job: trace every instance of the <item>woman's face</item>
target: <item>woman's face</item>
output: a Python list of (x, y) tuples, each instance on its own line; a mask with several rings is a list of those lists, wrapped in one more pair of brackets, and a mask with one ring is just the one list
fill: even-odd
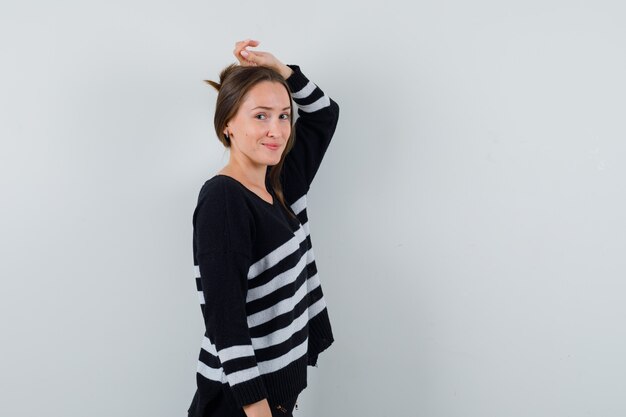
[(264, 81), (251, 88), (234, 117), (228, 122), (225, 131), (231, 138), (231, 156), (235, 156), (242, 164), (257, 166), (272, 166), (278, 163), (285, 148), (291, 132), (290, 98), (284, 86), (278, 82)]

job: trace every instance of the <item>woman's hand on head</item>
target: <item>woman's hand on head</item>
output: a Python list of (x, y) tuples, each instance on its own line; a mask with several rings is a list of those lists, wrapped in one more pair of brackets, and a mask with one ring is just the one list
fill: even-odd
[(270, 53), (261, 51), (250, 51), (245, 48), (258, 46), (261, 42), (247, 38), (246, 40), (240, 41), (236, 43), (233, 53), (242, 66), (263, 66), (273, 69), (281, 74), (286, 79), (292, 74), (293, 70), (284, 64)]

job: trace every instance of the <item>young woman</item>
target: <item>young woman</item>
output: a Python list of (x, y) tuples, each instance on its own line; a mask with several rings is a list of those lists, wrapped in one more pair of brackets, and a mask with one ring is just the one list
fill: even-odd
[[(229, 164), (202, 185), (193, 217), (193, 247), (196, 283), (206, 328), (200, 352), (196, 376), (197, 389), (188, 411), (190, 417), (256, 417), (291, 416), (299, 394), (307, 385), (307, 366), (317, 366), (318, 355), (333, 343), (333, 335), (313, 252), (307, 215), (307, 193), (335, 131), (339, 113), (338, 105), (315, 84), (308, 80), (297, 65), (285, 65), (270, 53), (246, 49), (258, 46), (258, 40), (237, 41), (234, 53), (240, 64), (227, 66), (220, 74), (220, 82), (206, 81), (218, 90), (214, 123), (218, 138), (230, 151)], [(298, 120), (294, 123), (292, 100), (298, 105)]]

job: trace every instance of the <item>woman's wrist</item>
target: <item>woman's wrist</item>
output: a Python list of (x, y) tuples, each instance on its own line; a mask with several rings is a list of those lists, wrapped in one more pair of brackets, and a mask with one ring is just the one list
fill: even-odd
[(291, 68), (284, 64), (281, 64), (278, 71), (285, 79), (289, 78), (293, 73), (293, 71)]

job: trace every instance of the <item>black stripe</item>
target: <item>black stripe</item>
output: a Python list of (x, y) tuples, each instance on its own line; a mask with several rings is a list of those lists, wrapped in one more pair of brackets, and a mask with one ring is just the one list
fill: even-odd
[(307, 339), (309, 333), (307, 324), (299, 331), (295, 333), (287, 340), (279, 344), (262, 349), (256, 350), (257, 360), (260, 361), (264, 361), (277, 358), (287, 353)]
[(298, 105), (307, 105), (312, 103), (316, 101), (324, 95), (323, 91), (317, 87), (316, 87), (310, 95), (304, 98), (298, 99), (294, 99), (295, 103)]
[(249, 357), (244, 357), (233, 359), (227, 361), (222, 363), (224, 371), (227, 375), (238, 371), (248, 369), (256, 366), (257, 362), (257, 358), (254, 356), (247, 356)]
[(248, 289), (250, 290), (265, 285), (278, 275), (296, 266), (300, 260), (305, 255), (308, 245), (304, 240), (300, 244), (298, 249), (291, 253), (274, 265), (248, 281)]
[(219, 358), (215, 356), (207, 351), (203, 349), (201, 349), (199, 356), (199, 360), (208, 366), (212, 368), (220, 368), (221, 364)]
[(246, 309), (249, 315), (251, 315), (271, 307), (283, 300), (293, 297), (302, 284), (304, 285), (307, 278), (307, 268), (303, 268), (294, 281), (256, 300), (251, 301), (246, 303)]

